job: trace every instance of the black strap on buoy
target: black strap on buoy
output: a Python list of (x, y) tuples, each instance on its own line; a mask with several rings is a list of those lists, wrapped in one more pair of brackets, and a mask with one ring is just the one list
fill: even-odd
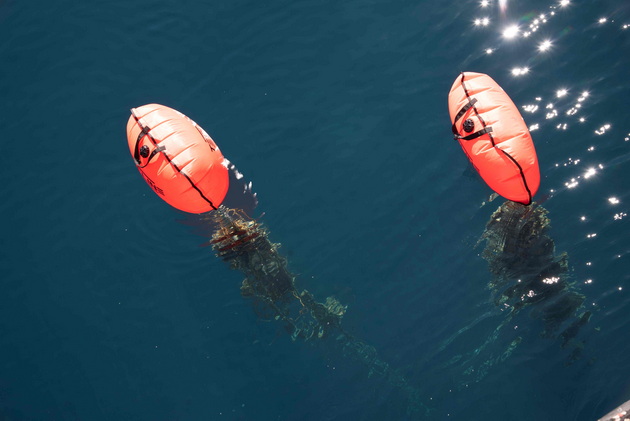
[(466, 136), (462, 136), (458, 134), (455, 135), (456, 139), (468, 140), (472, 140), (477, 138), (487, 133), (491, 133), (493, 131), (491, 126), (488, 126), (476, 132)]
[[(156, 140), (149, 134), (151, 128), (142, 124), (139, 119), (135, 114), (132, 108), (132, 114), (138, 125), (141, 129), (136, 140), (134, 150), (134, 157), (136, 164), (139, 168), (145, 168), (149, 163), (154, 156), (161, 152), (165, 151), (166, 148), (163, 146), (158, 146)], [(141, 139), (146, 136), (149, 136), (156, 148), (149, 154), (147, 146), (139, 147)], [(145, 164), (141, 165), (141, 158), (148, 158)]]
[(149, 133), (150, 129), (148, 126), (142, 126), (136, 117), (136, 120), (138, 124), (142, 129), (137, 138), (134, 149), (134, 158), (136, 162), (136, 165), (140, 166), (141, 162), (140, 157), (141, 157), (139, 145), (141, 139)]
[(466, 112), (476, 104), (477, 100), (476, 98), (468, 98), (468, 103), (463, 106), (460, 110), (455, 117), (452, 125), (452, 129), (453, 133), (457, 135), (459, 134), (456, 128), (456, 122), (462, 117), (466, 114)]
[[(492, 132), (492, 126), (486, 126), (485, 121), (481, 117), (475, 106), (477, 99), (471, 97), (464, 82), (464, 73), (461, 73), (461, 84), (467, 99), (468, 99), (468, 103), (462, 107), (455, 117), (452, 127), (452, 131), (456, 140), (473, 140), (485, 134)], [(474, 133), (464, 136), (460, 135), (460, 134), (456, 127), (456, 122), (462, 117), (463, 117), (470, 108), (472, 108), (474, 113), (484, 127), (482, 129)], [(495, 145), (492, 135), (488, 136), (493, 146)]]
[[(142, 129), (138, 136), (135, 144), (134, 153), (134, 157), (136, 164), (139, 168), (143, 168), (147, 166), (151, 160), (156, 154), (165, 150), (165, 147), (163, 146), (156, 147), (149, 155), (148, 151), (148, 147), (146, 145), (139, 149), (139, 144), (141, 140), (144, 136), (149, 135), (149, 131), (152, 130), (147, 126), (143, 126), (140, 121), (136, 119), (137, 123)], [(140, 157), (147, 158), (148, 156), (147, 162), (143, 165), (141, 165)]]
[(143, 168), (147, 166), (151, 160), (157, 153), (165, 151), (166, 148), (164, 146), (160, 146), (156, 148), (155, 148), (148, 157), (147, 162), (143, 165), (142, 166), (138, 165), (139, 168)]

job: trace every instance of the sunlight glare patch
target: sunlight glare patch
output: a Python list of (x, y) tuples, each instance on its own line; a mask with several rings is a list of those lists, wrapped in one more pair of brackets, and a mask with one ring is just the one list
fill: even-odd
[(474, 25), (477, 26), (488, 26), (490, 22), (489, 18), (485, 17), (483, 18), (478, 18), (474, 20)]
[(568, 94), (568, 90), (564, 88), (563, 88), (556, 91), (556, 96), (557, 98), (561, 98), (567, 95)]
[(525, 67), (516, 67), (518, 68), (513, 68), (511, 72), (513, 76), (522, 76), (528, 73), (529, 72), (529, 68)]
[(502, 34), (504, 38), (508, 39), (512, 39), (516, 37), (519, 33), (519, 27), (516, 25), (512, 25), (504, 29)]
[(565, 186), (569, 189), (573, 189), (574, 188), (578, 185), (578, 181), (574, 178), (572, 178), (569, 182), (565, 182)]
[(536, 112), (538, 110), (539, 106), (534, 104), (523, 105), (522, 107), (524, 111), (532, 113)]
[(590, 178), (591, 177), (596, 174), (597, 174), (597, 170), (593, 167), (590, 168), (589, 167), (585, 173), (584, 173), (583, 177), (586, 179)]
[(605, 132), (611, 128), (611, 126), (610, 124), (606, 124), (593, 132), (598, 135), (603, 135)]
[(544, 52), (549, 50), (551, 48), (552, 44), (553, 43), (549, 40), (544, 40), (540, 45), (539, 43), (538, 49), (540, 52)]

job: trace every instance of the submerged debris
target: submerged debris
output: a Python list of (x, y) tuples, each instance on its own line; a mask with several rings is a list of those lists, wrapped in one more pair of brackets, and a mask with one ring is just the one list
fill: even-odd
[(286, 258), (279, 254), (280, 244), (269, 241), (267, 229), (259, 222), (251, 219), (241, 211), (220, 206), (218, 210), (204, 216), (205, 220), (215, 226), (210, 243), (217, 256), (229, 264), (232, 269), (241, 271), (245, 276), (241, 286), (241, 295), (253, 300), (257, 314), (264, 319), (281, 321), (293, 340), (320, 340), (328, 339), (339, 347), (345, 356), (362, 363), (369, 369), (368, 376), (375, 374), (382, 376), (388, 383), (403, 392), (408, 402), (408, 410), (410, 414), (419, 414), (426, 411), (426, 407), (421, 403), (418, 391), (410, 385), (402, 374), (380, 359), (375, 348), (356, 338), (343, 329), (341, 321), (348, 308), (333, 297), (327, 297), (323, 303), (316, 301), (315, 297), (307, 290), (299, 291), (296, 286), (296, 277), (288, 270)]
[[(524, 310), (529, 310), (529, 316), (541, 322), (543, 326), (541, 336), (557, 340), (562, 347), (567, 349), (567, 365), (580, 358), (585, 343), (577, 339), (580, 329), (590, 320), (591, 312), (584, 309), (585, 296), (576, 289), (569, 275), (568, 256), (565, 252), (557, 253), (554, 241), (550, 234), (550, 221), (547, 210), (535, 203), (528, 206), (508, 201), (498, 207), (487, 222), (485, 229), (477, 244), (485, 246), (480, 254), (487, 263), (490, 276), (487, 286), (491, 293), (493, 304), (501, 311), (500, 322), (483, 341), (472, 350), (457, 355), (439, 366), (443, 371), (453, 367), (461, 368), (468, 378), (458, 386), (466, 388), (470, 381), (479, 382), (489, 373), (491, 368), (509, 358), (522, 343), (526, 333), (520, 327), (517, 318)], [(477, 325), (498, 315), (496, 311), (488, 311), (457, 332), (438, 348), (439, 354), (464, 334), (469, 334)], [(509, 333), (504, 329), (509, 326)]]
[[(568, 255), (564, 252), (556, 255), (555, 244), (549, 233), (550, 223), (547, 210), (536, 204), (526, 206), (512, 202), (505, 202), (493, 213), (479, 242), (485, 242), (485, 247), (481, 255), (487, 262), (492, 278), (488, 285), (493, 295), (495, 304), (510, 308), (512, 315), (527, 306), (534, 305), (531, 315), (544, 323), (543, 337), (552, 337), (567, 324), (570, 324), (559, 334), (564, 348), (580, 329), (590, 319), (590, 311), (577, 315), (586, 297), (574, 289), (568, 273)], [(576, 319), (571, 323), (570, 318)]]
[(258, 222), (250, 219), (240, 211), (221, 207), (210, 216), (218, 227), (212, 236), (211, 244), (218, 257), (229, 263), (231, 268), (243, 272), (246, 276), (241, 285), (241, 294), (254, 300), (261, 316), (271, 319), (282, 320), (293, 339), (309, 340), (314, 337), (322, 338), (332, 329), (339, 326), (346, 307), (333, 297), (328, 297), (324, 303), (318, 303), (310, 292), (304, 290), (299, 292), (295, 284), (295, 275), (288, 270), (286, 258), (279, 254), (280, 244), (269, 242), (267, 229)]

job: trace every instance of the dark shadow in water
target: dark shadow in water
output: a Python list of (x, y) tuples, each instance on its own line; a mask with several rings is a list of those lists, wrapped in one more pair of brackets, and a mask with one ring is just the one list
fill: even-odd
[(378, 376), (384, 379), (406, 403), (407, 416), (414, 418), (428, 414), (427, 407), (421, 402), (418, 390), (411, 385), (399, 370), (394, 369), (380, 358), (375, 348), (352, 335), (343, 328), (341, 323), (347, 307), (331, 296), (320, 302), (306, 289), (300, 290), (296, 284), (296, 276), (289, 271), (287, 259), (279, 253), (280, 244), (270, 242), (268, 230), (260, 221), (249, 216), (257, 204), (257, 199), (251, 188), (251, 184), (244, 181), (242, 175), (231, 164), (230, 179), (230, 191), (224, 203), (231, 206), (221, 205), (218, 210), (196, 216), (190, 216), (182, 222), (195, 228), (196, 232), (210, 239), (209, 244), (217, 256), (227, 263), (232, 270), (240, 271), (245, 277), (240, 288), (242, 296), (251, 300), (254, 310), (261, 320), (272, 321), (282, 324), (293, 341), (301, 340), (320, 344), (340, 350), (343, 355), (364, 365), (368, 369), (367, 377)]
[(551, 338), (560, 337), (562, 348), (567, 347), (570, 343), (574, 347), (570, 360), (579, 358), (582, 348), (581, 344), (573, 341), (579, 330), (591, 317), (591, 311), (585, 311), (578, 315), (585, 299), (575, 288), (569, 277), (568, 270), (568, 257), (566, 251), (556, 255), (555, 244), (549, 233), (550, 221), (547, 215), (548, 211), (538, 204), (527, 206), (512, 202), (505, 202), (492, 215), (480, 240), (486, 244), (481, 256), (487, 261), (492, 278), (488, 285), (493, 295), (495, 305), (510, 308), (511, 315), (527, 307), (532, 305), (531, 316), (542, 321), (545, 326), (541, 336)]
[[(585, 344), (577, 338), (579, 331), (590, 320), (591, 312), (584, 309), (585, 296), (578, 291), (570, 277), (567, 252), (557, 253), (554, 241), (549, 232), (551, 226), (547, 210), (535, 202), (529, 206), (507, 201), (501, 205), (491, 216), (482, 235), (477, 243), (477, 247), (484, 246), (480, 256), (486, 260), (491, 277), (487, 285), (491, 293), (493, 303), (503, 314), (499, 324), (480, 346), (465, 354), (458, 354), (441, 365), (442, 369), (449, 370), (459, 367), (466, 376), (459, 386), (482, 380), (493, 366), (509, 358), (522, 341), (522, 336), (516, 336), (503, 348), (497, 352), (497, 341), (504, 327), (511, 324), (519, 314), (528, 308), (530, 317), (542, 323), (541, 337), (559, 340), (561, 348), (570, 350), (566, 363), (571, 364), (580, 358)], [(453, 335), (438, 348), (436, 355), (443, 353), (450, 345), (480, 325), (496, 317), (496, 312), (491, 311), (472, 321)]]

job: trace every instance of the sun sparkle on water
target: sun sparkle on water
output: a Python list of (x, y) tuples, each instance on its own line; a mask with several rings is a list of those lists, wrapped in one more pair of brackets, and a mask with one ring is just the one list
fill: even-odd
[(477, 26), (487, 26), (491, 23), (490, 22), (489, 18), (485, 17), (483, 18), (478, 18), (474, 20), (474, 25)]
[(503, 30), (503, 37), (507, 39), (512, 39), (516, 37), (519, 33), (519, 29), (518, 25), (511, 25)]
[(538, 50), (542, 52), (548, 51), (551, 47), (552, 46), (552, 42), (549, 40), (544, 40), (543, 42), (539, 44)]
[(563, 88), (556, 91), (556, 96), (557, 98), (561, 98), (567, 95), (568, 94), (568, 90), (564, 88)]
[(513, 68), (511, 72), (513, 76), (522, 76), (528, 73), (529, 72), (529, 68), (525, 67), (516, 67), (518, 68)]

